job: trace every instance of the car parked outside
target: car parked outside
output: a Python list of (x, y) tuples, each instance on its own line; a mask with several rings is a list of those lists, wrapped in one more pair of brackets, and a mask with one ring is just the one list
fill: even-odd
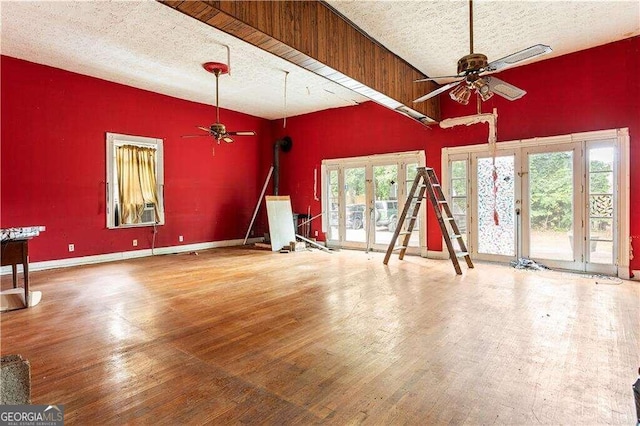
[(386, 200), (382, 201), (375, 201), (375, 210), (376, 226), (385, 227), (391, 232), (395, 232), (397, 226), (398, 214), (398, 202), (395, 200)]
[(352, 204), (346, 206), (346, 228), (351, 229), (362, 229), (364, 225), (364, 218), (365, 204)]

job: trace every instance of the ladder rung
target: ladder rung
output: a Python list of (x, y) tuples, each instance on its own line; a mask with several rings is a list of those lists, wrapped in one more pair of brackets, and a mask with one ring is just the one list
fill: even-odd
[[(396, 229), (393, 238), (393, 243), (390, 243), (383, 263), (386, 265), (392, 252), (399, 252), (399, 259), (403, 258), (408, 246), (404, 245), (394, 247), (397, 237), (401, 235), (405, 235), (404, 244), (409, 240), (408, 236), (412, 233), (415, 222), (419, 217), (416, 213), (419, 209), (422, 201), (426, 196), (435, 211), (442, 234), (447, 242), (447, 246), (450, 251), (454, 268), (457, 274), (462, 274), (457, 258), (465, 258), (468, 267), (473, 269), (473, 265), (469, 253), (466, 249), (461, 232), (456, 225), (456, 219), (450, 210), (448, 202), (440, 184), (434, 169), (429, 167), (419, 167), (413, 183), (412, 191), (407, 195), (407, 203), (411, 203), (405, 205), (403, 212), (405, 223), (408, 223), (406, 230)], [(458, 239), (460, 249), (464, 248), (466, 251), (455, 252), (452, 243), (452, 239)], [(411, 204), (414, 206), (413, 215), (407, 216)], [(449, 222), (452, 226), (446, 227), (445, 220)], [(416, 192), (419, 187), (419, 192)]]

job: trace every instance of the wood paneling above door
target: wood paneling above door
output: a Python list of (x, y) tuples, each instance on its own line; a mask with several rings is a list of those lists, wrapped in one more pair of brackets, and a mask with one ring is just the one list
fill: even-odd
[(431, 122), (440, 120), (439, 101), (437, 97), (418, 104), (413, 104), (413, 100), (438, 87), (434, 82), (412, 83), (417, 79), (426, 77), (406, 62), (363, 34), (322, 2), (313, 1), (159, 1), (185, 14), (309, 70), (348, 87), (354, 82), (345, 83), (344, 75), (428, 117)]

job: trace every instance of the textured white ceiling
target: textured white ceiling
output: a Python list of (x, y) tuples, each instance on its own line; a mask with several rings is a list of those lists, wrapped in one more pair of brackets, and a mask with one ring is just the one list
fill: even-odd
[[(152, 0), (139, 1), (64, 1), (0, 2), (2, 54), (209, 105), (214, 103), (214, 77), (201, 68), (201, 63), (209, 61), (227, 62), (225, 44), (231, 47), (231, 75), (220, 77), (220, 103), (222, 107), (269, 119), (284, 117), (284, 70), (289, 71), (286, 115), (290, 116), (362, 102), (365, 98), (339, 85), (300, 68)], [(474, 51), (485, 54), (493, 60), (537, 43), (549, 44), (555, 52), (540, 59), (584, 49), (640, 34), (640, 1), (515, 1), (475, 0), (474, 5)], [(398, 1), (328, 0), (331, 5), (392, 51), (429, 76), (455, 74), (457, 60), (469, 52), (468, 6), (465, 0)]]
[(284, 92), (285, 70), (289, 72), (287, 83), (286, 115), (290, 116), (363, 102), (367, 99), (324, 78), (303, 69), (154, 1), (65, 1), (5, 2), (1, 3), (2, 30), (1, 47), (2, 54), (180, 98), (213, 105), (215, 101), (215, 77), (201, 68), (202, 63), (212, 61), (227, 63), (227, 44), (231, 49), (231, 75), (220, 76), (220, 107), (230, 109), (269, 119), (282, 118), (285, 114)]
[[(619, 40), (640, 34), (640, 0), (543, 1), (521, 0), (475, 0), (473, 4), (474, 52), (485, 54), (490, 62), (538, 43), (549, 45), (554, 50), (551, 54), (540, 56), (535, 60), (542, 60)], [(455, 75), (458, 58), (470, 53), (469, 28), (469, 5), (467, 0), (390, 1), (338, 0), (326, 0), (330, 5), (387, 48), (430, 77)]]

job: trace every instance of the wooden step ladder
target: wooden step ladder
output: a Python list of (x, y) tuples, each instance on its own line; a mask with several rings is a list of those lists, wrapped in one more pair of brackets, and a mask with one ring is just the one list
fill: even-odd
[[(464, 257), (469, 269), (474, 267), (460, 232), (433, 168), (419, 167), (411, 189), (409, 193), (395, 231), (392, 237), (383, 262), (387, 265), (393, 251), (399, 251), (399, 260), (403, 259), (418, 217), (420, 207), (426, 192), (434, 209), (444, 239), (455, 270), (458, 275), (462, 274), (461, 268), (458, 259)], [(451, 239), (457, 239), (461, 251), (456, 253)], [(399, 235), (403, 235), (404, 239), (401, 245), (396, 247), (396, 243)], [(409, 221), (405, 232), (402, 226), (408, 218)], [(449, 233), (446, 224), (448, 222), (453, 233)], [(413, 212), (407, 217), (409, 210), (413, 204)]]

